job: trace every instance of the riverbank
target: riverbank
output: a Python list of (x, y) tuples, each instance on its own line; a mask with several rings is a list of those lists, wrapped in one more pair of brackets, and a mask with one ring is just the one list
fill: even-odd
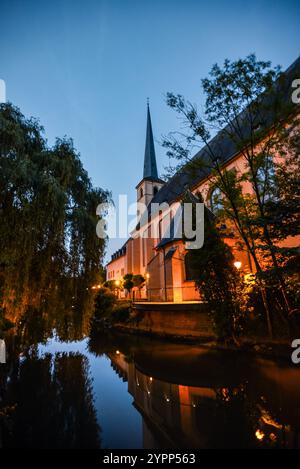
[(131, 305), (131, 311), (129, 319), (124, 322), (114, 322), (113, 328), (123, 333), (131, 335), (140, 335), (146, 337), (154, 338), (172, 343), (196, 345), (200, 345), (207, 348), (217, 350), (228, 350), (240, 353), (248, 354), (265, 358), (291, 360), (291, 354), (293, 350), (291, 346), (292, 339), (286, 338), (279, 338), (271, 339), (265, 336), (253, 335), (248, 335), (238, 338), (238, 345), (234, 344), (224, 344), (219, 342), (214, 331), (214, 327), (205, 302), (187, 302), (183, 303), (159, 302), (137, 302)]
[(239, 345), (229, 344), (223, 344), (217, 341), (215, 337), (184, 335), (177, 335), (158, 332), (151, 330), (145, 330), (135, 326), (130, 323), (126, 324), (117, 323), (113, 325), (113, 329), (122, 334), (130, 336), (138, 336), (156, 339), (172, 344), (202, 345), (200, 346), (207, 349), (222, 351), (230, 351), (247, 355), (255, 356), (261, 358), (265, 358), (281, 360), (291, 362), (291, 355), (293, 350), (291, 346), (292, 340), (284, 339), (277, 339), (246, 337), (239, 337)]

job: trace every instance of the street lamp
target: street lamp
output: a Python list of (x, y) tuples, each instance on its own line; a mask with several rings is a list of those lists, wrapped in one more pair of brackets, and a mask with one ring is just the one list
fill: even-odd
[(239, 270), (241, 268), (242, 264), (240, 261), (236, 261), (235, 260), (234, 265), (236, 268), (237, 269)]

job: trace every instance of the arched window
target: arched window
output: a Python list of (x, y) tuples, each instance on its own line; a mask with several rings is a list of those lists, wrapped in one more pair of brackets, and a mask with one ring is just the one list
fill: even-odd
[(211, 191), (210, 196), (210, 205), (212, 212), (216, 214), (219, 211), (223, 209), (222, 194), (221, 190), (217, 187), (216, 187)]
[(156, 186), (154, 186), (153, 189), (153, 194), (156, 195), (158, 191), (158, 187)]
[(143, 189), (142, 187), (140, 190), (140, 198), (142, 198), (144, 194)]

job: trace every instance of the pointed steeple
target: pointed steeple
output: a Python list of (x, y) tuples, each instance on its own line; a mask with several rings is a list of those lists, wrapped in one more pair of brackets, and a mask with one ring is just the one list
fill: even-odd
[(149, 105), (149, 100), (147, 100), (147, 122), (146, 139), (145, 150), (144, 161), (144, 165), (143, 178), (149, 178), (158, 179), (158, 173), (157, 168), (155, 151), (153, 135), (152, 128), (150, 112)]

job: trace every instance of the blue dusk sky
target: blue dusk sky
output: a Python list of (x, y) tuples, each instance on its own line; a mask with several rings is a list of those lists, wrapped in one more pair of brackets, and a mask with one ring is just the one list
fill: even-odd
[[(25, 115), (38, 117), (45, 128), (49, 144), (53, 144), (55, 137), (71, 136), (94, 185), (111, 190), (115, 201), (119, 193), (128, 195), (129, 201), (135, 201), (135, 187), (142, 177), (146, 124), (146, 101), (149, 96), (156, 147), (157, 162), (160, 175), (168, 162), (164, 150), (159, 144), (162, 135), (178, 128), (179, 123), (173, 112), (164, 104), (167, 90), (182, 94), (198, 105), (203, 103), (200, 80), (206, 76), (214, 62), (222, 63), (225, 58), (236, 59), (255, 51), (259, 59), (269, 60), (286, 68), (299, 54), (300, 0), (249, 0), (231, 1), (211, 0), (206, 2), (199, 0), (35, 0), (0, 0), (0, 78), (6, 81), (7, 99), (19, 107)], [(107, 259), (116, 248), (120, 247), (124, 240), (112, 240), (108, 247)]]

